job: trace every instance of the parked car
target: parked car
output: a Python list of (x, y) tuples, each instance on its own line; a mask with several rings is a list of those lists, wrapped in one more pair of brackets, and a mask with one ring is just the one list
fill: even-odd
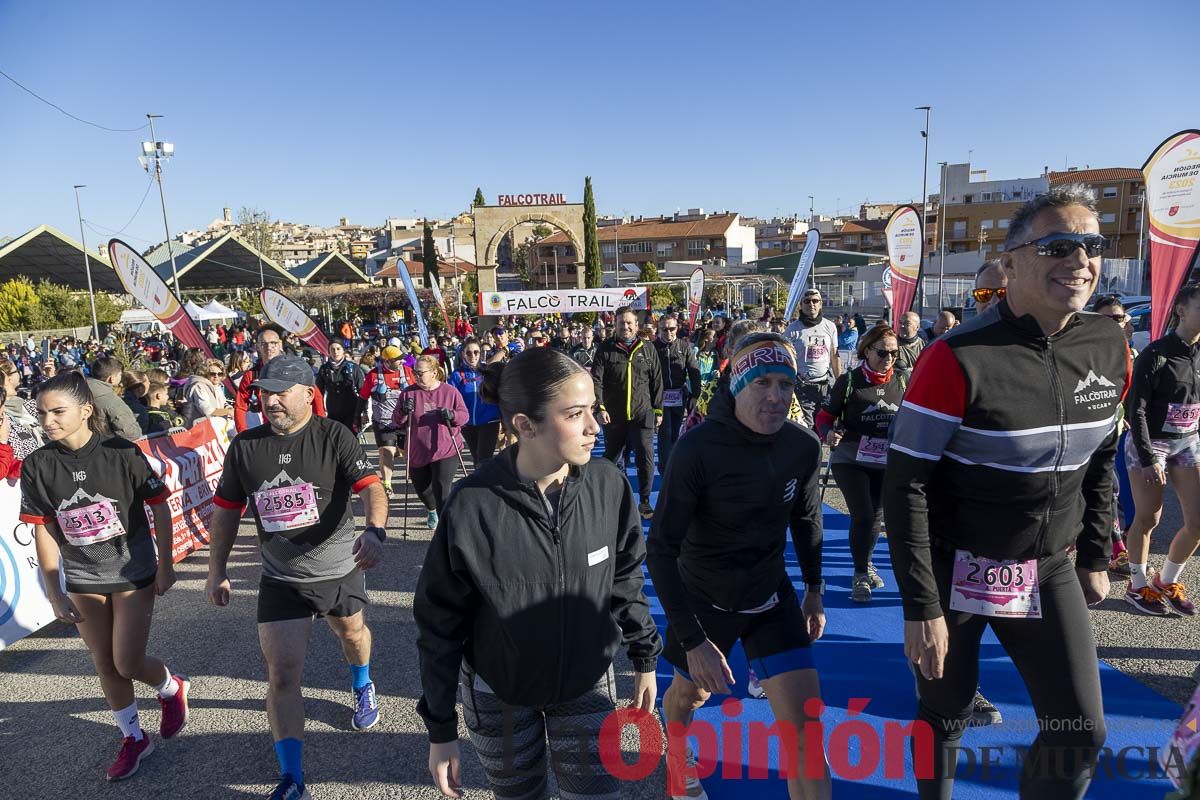
[(1146, 303), (1131, 310), (1127, 308), (1127, 312), (1131, 318), (1130, 323), (1133, 327), (1133, 333), (1130, 345), (1139, 352), (1145, 349), (1151, 341), (1150, 325), (1151, 321), (1150, 305)]

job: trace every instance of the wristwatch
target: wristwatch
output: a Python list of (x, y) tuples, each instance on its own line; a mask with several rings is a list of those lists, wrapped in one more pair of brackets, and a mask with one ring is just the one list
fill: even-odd
[(823, 595), (825, 588), (825, 581), (823, 579), (818, 583), (805, 585), (806, 593), (810, 593), (818, 595)]
[(373, 533), (377, 536), (381, 543), (386, 540), (386, 532), (384, 528), (376, 526), (368, 526), (364, 528), (364, 533)]

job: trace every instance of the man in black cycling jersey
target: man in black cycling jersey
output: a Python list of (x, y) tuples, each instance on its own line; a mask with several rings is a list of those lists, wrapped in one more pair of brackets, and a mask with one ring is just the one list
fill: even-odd
[[(1058, 187), (1021, 207), (1013, 217), (1001, 259), (1009, 278), (1006, 298), (980, 316), (934, 340), (920, 357), (892, 429), (884, 501), (890, 549), (903, 602), (906, 656), (916, 665), (920, 720), (932, 726), (935, 744), (932, 779), (917, 780), (920, 798), (950, 800), (958, 745), (969, 718), (978, 678), (980, 639), (990, 626), (1024, 678), (1041, 727), (1022, 767), (1020, 796), (1026, 800), (1083, 798), (1105, 733), (1096, 650), (1086, 606), (1107, 596), (1117, 410), (1129, 381), (1129, 361), (1119, 328), (1097, 315), (1079, 313), (1096, 287), (1105, 240), (1099, 235), (1094, 192), (1081, 186)], [(1072, 543), (1076, 549), (1074, 564), (1067, 555)]]

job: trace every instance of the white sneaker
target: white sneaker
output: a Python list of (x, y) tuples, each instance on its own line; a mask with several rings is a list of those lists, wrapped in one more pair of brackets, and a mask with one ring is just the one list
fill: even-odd
[(753, 668), (750, 668), (748, 675), (748, 692), (749, 696), (755, 699), (762, 699), (766, 697), (765, 690), (761, 684)]
[(671, 795), (671, 800), (708, 800), (708, 796), (699, 780), (696, 776), (696, 756), (690, 745), (687, 749), (686, 760), (688, 773), (685, 790), (685, 794), (679, 795)]

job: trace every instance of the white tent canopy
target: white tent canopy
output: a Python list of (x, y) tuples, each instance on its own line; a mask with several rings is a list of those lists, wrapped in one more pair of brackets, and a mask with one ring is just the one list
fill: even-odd
[(192, 301), (189, 300), (185, 303), (184, 308), (189, 317), (197, 321), (202, 321), (208, 318), (203, 308), (202, 308)]
[(243, 315), (241, 313), (223, 305), (215, 299), (205, 306), (203, 310), (210, 315), (208, 319), (234, 319)]

